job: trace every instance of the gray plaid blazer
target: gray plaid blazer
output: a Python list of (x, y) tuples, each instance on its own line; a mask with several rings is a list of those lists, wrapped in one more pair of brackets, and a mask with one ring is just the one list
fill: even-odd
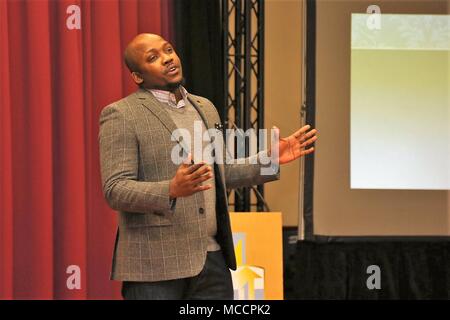
[[(203, 208), (203, 198), (197, 194), (187, 197), (178, 198), (172, 207), (169, 200), (169, 181), (175, 175), (178, 165), (171, 161), (171, 150), (181, 141), (172, 141), (172, 132), (177, 128), (162, 104), (147, 90), (139, 89), (134, 93), (105, 107), (101, 112), (99, 138), (102, 185), (105, 198), (111, 208), (118, 211), (119, 223), (113, 255), (111, 279), (125, 281), (159, 281), (196, 276), (202, 269), (206, 258), (207, 246), (206, 219)], [(261, 164), (250, 164), (247, 160), (245, 164), (215, 164), (217, 234), (216, 238), (221, 247), (229, 268), (236, 269), (236, 263), (227, 202), (226, 188), (255, 185), (278, 179), (279, 173), (272, 175), (260, 175)], [(189, 94), (188, 98), (199, 113), (207, 128), (214, 129), (216, 124), (220, 124), (220, 118), (213, 104), (207, 99)]]

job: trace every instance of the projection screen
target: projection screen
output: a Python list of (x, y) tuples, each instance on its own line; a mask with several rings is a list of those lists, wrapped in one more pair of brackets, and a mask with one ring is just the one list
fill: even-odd
[(449, 134), (449, 15), (447, 1), (376, 1), (381, 13), (381, 26), (372, 23), (370, 30), (367, 21), (367, 8), (374, 2), (366, 1), (320, 1), (316, 2), (316, 87), (315, 124), (321, 135), (316, 147), (314, 162), (313, 199), (313, 235), (334, 237), (357, 236), (450, 236)]

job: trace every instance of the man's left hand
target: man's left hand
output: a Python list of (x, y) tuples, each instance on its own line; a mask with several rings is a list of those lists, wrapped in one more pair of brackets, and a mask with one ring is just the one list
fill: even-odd
[[(310, 130), (312, 126), (306, 125), (288, 137), (279, 139), (279, 164), (283, 164), (291, 162), (301, 157), (314, 152), (314, 147), (306, 148), (314, 143), (317, 139), (317, 135), (318, 131), (315, 129)], [(276, 137), (279, 137), (279, 128), (273, 127), (274, 130), (277, 130)], [(270, 156), (270, 150), (269, 153)]]

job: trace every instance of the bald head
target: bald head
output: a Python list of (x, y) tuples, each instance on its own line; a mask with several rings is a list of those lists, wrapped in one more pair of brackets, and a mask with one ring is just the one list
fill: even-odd
[(131, 72), (137, 72), (139, 71), (137, 62), (139, 54), (145, 49), (146, 42), (152, 42), (156, 40), (164, 40), (160, 35), (149, 33), (141, 33), (136, 36), (127, 46), (124, 52), (124, 60), (126, 65)]
[(182, 81), (182, 70), (181, 63), (172, 45), (162, 37), (160, 35), (148, 33), (143, 33), (136, 36), (127, 46), (124, 52), (124, 60), (136, 84), (148, 88), (157, 88), (170, 90), (174, 88), (178, 88)]

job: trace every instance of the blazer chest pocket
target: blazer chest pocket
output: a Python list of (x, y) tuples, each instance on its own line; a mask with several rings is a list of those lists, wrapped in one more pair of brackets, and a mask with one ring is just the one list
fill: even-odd
[(127, 212), (121, 212), (120, 217), (120, 223), (125, 226), (129, 228), (149, 227), (168, 226), (172, 225), (172, 221), (159, 212), (145, 213), (146, 214), (141, 213)]

